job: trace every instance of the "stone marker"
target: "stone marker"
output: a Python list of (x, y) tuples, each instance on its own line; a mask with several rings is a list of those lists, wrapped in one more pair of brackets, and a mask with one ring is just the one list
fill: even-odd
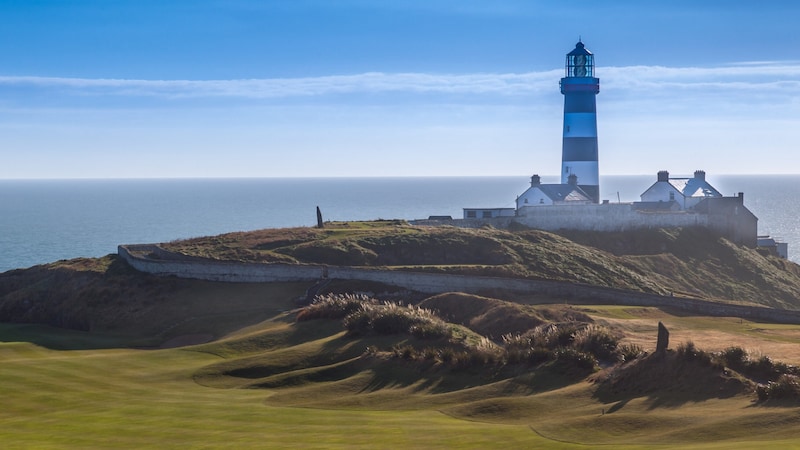
[(669, 333), (667, 329), (660, 320), (658, 323), (658, 331), (656, 349), (656, 353), (661, 353), (665, 352), (668, 347), (669, 343)]
[(317, 223), (317, 228), (324, 228), (324, 227), (321, 210), (320, 210), (319, 206), (316, 207)]

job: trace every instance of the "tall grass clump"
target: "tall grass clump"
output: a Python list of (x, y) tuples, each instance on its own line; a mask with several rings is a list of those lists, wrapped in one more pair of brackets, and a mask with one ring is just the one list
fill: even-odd
[(679, 344), (676, 350), (678, 358), (687, 361), (698, 362), (707, 365), (712, 365), (712, 359), (710, 354), (696, 347), (692, 340)]
[(641, 346), (634, 344), (629, 343), (627, 344), (623, 344), (618, 346), (617, 351), (620, 362), (628, 362), (636, 359), (641, 356), (645, 353)]
[(532, 347), (541, 347), (553, 350), (558, 347), (568, 347), (572, 345), (574, 340), (575, 335), (579, 328), (577, 324), (567, 323), (565, 324), (551, 324), (541, 325), (535, 328), (530, 332), (530, 336)]
[(796, 367), (777, 361), (772, 360), (769, 356), (763, 355), (753, 355), (739, 347), (730, 347), (714, 355), (721, 365), (722, 364), (744, 375), (762, 382), (773, 382), (778, 380), (781, 376), (785, 375), (800, 376), (800, 370)]
[(774, 400), (800, 400), (800, 381), (799, 376), (783, 374), (776, 381), (772, 381), (766, 384), (759, 384), (756, 389), (757, 396), (759, 401)]
[(436, 339), (450, 336), (450, 330), (446, 323), (435, 315), (432, 311), (410, 305), (406, 306), (392, 302), (383, 304), (371, 303), (363, 303), (344, 318), (344, 325), (350, 335), (358, 335), (376, 334), (383, 335), (406, 333), (422, 339)]
[(575, 348), (592, 355), (599, 359), (609, 361), (617, 359), (618, 338), (606, 327), (591, 324), (575, 332), (573, 336), (573, 344)]
[(297, 316), (297, 321), (303, 321), (317, 319), (341, 319), (355, 311), (364, 305), (375, 305), (377, 301), (363, 294), (329, 294), (321, 296), (316, 296), (312, 303), (300, 311)]

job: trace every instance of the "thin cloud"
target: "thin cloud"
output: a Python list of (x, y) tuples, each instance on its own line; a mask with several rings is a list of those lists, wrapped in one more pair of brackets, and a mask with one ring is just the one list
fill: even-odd
[[(563, 75), (562, 69), (536, 72), (499, 74), (493, 73), (458, 74), (398, 73), (375, 72), (347, 75), (289, 78), (216, 80), (162, 80), (100, 79), (18, 76), (0, 77), (0, 89), (30, 88), (47, 90), (74, 95), (156, 97), (172, 99), (191, 98), (224, 98), (269, 99), (367, 94), (451, 95), (468, 96), (529, 96), (553, 91), (554, 82)], [(654, 66), (606, 67), (597, 69), (604, 89), (647, 90), (651, 91), (727, 89), (736, 92), (750, 92), (758, 89), (761, 93), (776, 92), (790, 96), (800, 95), (800, 62), (766, 63), (748, 63), (706, 68), (693, 67), (681, 68)]]

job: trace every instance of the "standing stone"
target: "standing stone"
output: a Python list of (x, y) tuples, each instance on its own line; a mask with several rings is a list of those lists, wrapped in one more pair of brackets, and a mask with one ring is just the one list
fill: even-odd
[(316, 207), (317, 223), (317, 228), (324, 228), (324, 227), (321, 210), (320, 210), (319, 206)]
[(656, 353), (661, 353), (665, 352), (668, 347), (669, 343), (669, 333), (667, 329), (660, 320), (658, 323), (658, 331), (656, 349)]

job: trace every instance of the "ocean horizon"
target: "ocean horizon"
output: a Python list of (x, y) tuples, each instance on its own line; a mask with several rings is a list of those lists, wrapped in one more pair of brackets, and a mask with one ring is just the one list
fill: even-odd
[[(492, 177), (238, 178), (104, 179), (64, 179), (60, 180), (16, 179), (0, 180), (0, 272), (77, 257), (98, 257), (115, 252), (118, 244), (166, 242), (179, 239), (269, 228), (316, 225), (316, 207), (320, 206), (325, 221), (393, 219), (424, 219), (431, 215), (461, 217), (463, 208), (514, 207), (516, 197), (529, 187), (529, 176), (501, 176)], [(795, 218), (800, 198), (800, 175), (709, 175), (708, 181), (727, 197), (744, 191), (746, 205), (759, 219), (759, 234), (767, 234), (789, 243), (790, 260), (799, 261), (793, 255), (794, 245), (800, 245), (800, 226)], [(600, 197), (613, 203), (639, 201), (639, 196), (656, 180), (654, 175), (601, 176)], [(558, 176), (542, 176), (543, 183), (558, 182)]]

